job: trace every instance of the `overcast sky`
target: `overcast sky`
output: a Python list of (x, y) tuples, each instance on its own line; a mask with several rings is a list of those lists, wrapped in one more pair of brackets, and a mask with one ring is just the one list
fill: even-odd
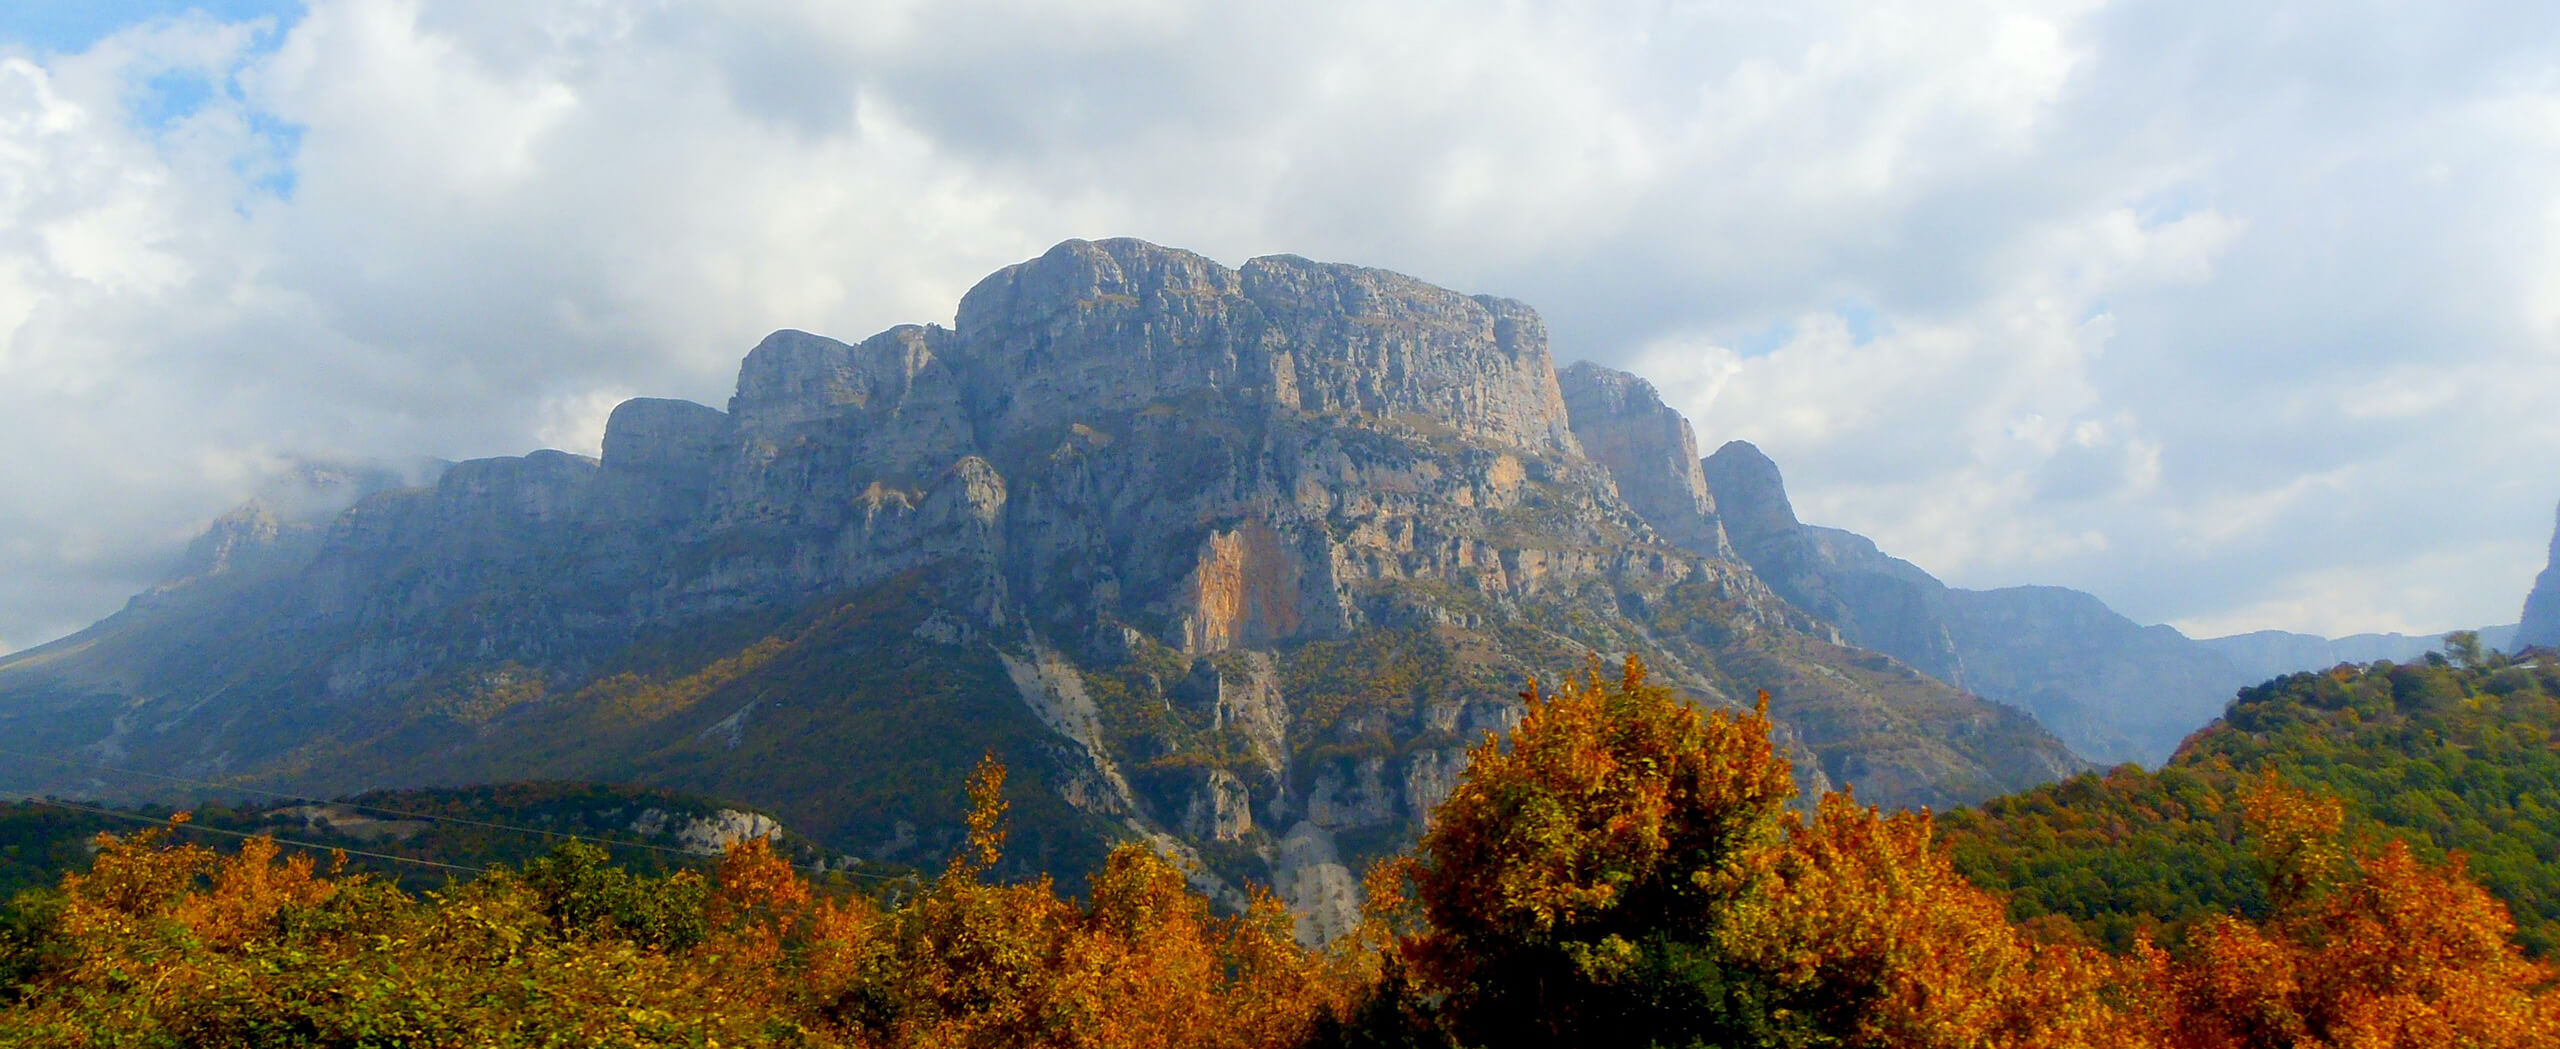
[(2560, 503), (2560, 4), (2529, 2), (1787, 2), (1471, 3), (908, 0), (320, 0), (187, 4), (24, 0), (0, 8), (0, 650), (42, 642), (109, 612), (159, 575), (188, 537), (296, 456), (467, 458), (552, 446), (594, 452), (610, 405), (636, 393), (724, 403), (743, 351), (779, 326), (855, 338), (897, 322), (944, 321), (975, 279), (1068, 237), (1140, 236), (1235, 263), (1276, 251), (1385, 267), (1539, 307), (1563, 362), (1584, 357), (1646, 374), (1693, 420), (1706, 447), (1749, 438), (1783, 465), (1802, 517), (1859, 531), (1957, 585), (2067, 584), (2188, 632), (2426, 630), (2514, 621)]

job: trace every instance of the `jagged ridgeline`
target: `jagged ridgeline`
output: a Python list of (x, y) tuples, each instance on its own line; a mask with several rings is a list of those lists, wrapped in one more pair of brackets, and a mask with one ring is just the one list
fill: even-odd
[[(1230, 269), (1188, 252), (1120, 240), (1070, 243), (986, 278), (959, 303), (955, 328), (900, 326), (855, 344), (784, 330), (748, 354), (729, 408), (635, 399), (613, 413), (600, 460), (550, 452), (456, 464), (429, 486), (383, 489), (329, 518), (303, 521), (252, 508), (225, 520), (191, 571), (86, 632), (0, 663), (0, 733), (11, 747), (307, 793), (540, 778), (642, 782), (756, 804), (827, 846), (893, 862), (937, 855), (956, 841), (965, 770), (988, 750), (1013, 765), (1015, 856), (1051, 871), (1092, 870), (1109, 840), (1144, 835), (1210, 882), (1270, 881), (1322, 932), (1346, 918), (1358, 862), (1410, 840), (1476, 740), (1516, 718), (1522, 680), (1633, 650), (1698, 703), (1736, 706), (1765, 688), (1808, 787), (1854, 784), (1869, 802), (1945, 806), (2043, 782), (2085, 766), (2029, 719), (1857, 648), (1771, 592), (1726, 542), (1688, 425), (1631, 375), (1576, 368), (1560, 382), (1539, 316), (1520, 302), (1451, 292), (1396, 274), (1280, 255)], [(0, 789), (141, 793), (111, 773), (12, 760)]]

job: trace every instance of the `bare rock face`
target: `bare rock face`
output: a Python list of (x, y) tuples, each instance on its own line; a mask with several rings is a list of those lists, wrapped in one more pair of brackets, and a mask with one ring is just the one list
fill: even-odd
[(1274, 374), (1291, 377), (1280, 392), (1283, 402), (1308, 412), (1351, 411), (1383, 418), (1409, 415), (1452, 427), (1470, 437), (1542, 451), (1576, 451), (1541, 319), (1523, 303), (1486, 296), (1466, 297), (1396, 273), (1275, 255), (1248, 262), (1241, 273), (1244, 292), (1267, 319), (1268, 342), (1278, 356)]
[(658, 808), (649, 808), (641, 811), (629, 826), (632, 832), (646, 836), (669, 836), (684, 850), (705, 855), (718, 855), (734, 844), (779, 834), (783, 826), (764, 814), (724, 808), (708, 815), (680, 816)]
[(1249, 792), (1241, 779), (1227, 769), (1212, 769), (1205, 776), (1200, 788), (1191, 798), (1181, 825), (1185, 835), (1194, 840), (1229, 842), (1240, 841), (1254, 831)]
[(972, 369), (993, 388), (981, 410), (995, 440), (1084, 419), (1196, 398), (1241, 397), (1289, 410), (1410, 417), (1486, 440), (1545, 450), (1574, 449), (1542, 323), (1526, 306), (1505, 299), (1469, 298), (1395, 273), (1280, 256), (1255, 259), (1236, 272), (1203, 257), (1130, 240), (1068, 241), (1038, 259), (998, 271), (970, 291), (959, 306), (958, 327)]
[(609, 470), (684, 478), (707, 477), (733, 437), (728, 415), (709, 407), (682, 400), (634, 398), (616, 407), (609, 417), (603, 441), (602, 465)]
[(971, 289), (960, 302), (956, 321), (980, 393), (979, 410), (996, 440), (1195, 395), (1213, 396), (1268, 385), (1269, 355), (1259, 346), (1259, 319), (1240, 299), (1237, 274), (1202, 256), (1125, 239), (1099, 242), (1068, 241), (1038, 258), (996, 272)]
[(1309, 573), (1286, 537), (1261, 520), (1249, 520), (1230, 531), (1214, 532), (1207, 538), (1195, 564), (1187, 608), (1181, 622), (1181, 648), (1188, 652), (1210, 652), (1298, 637), (1308, 622), (1300, 610)]
[(1695, 435), (1688, 421), (1662, 402), (1651, 383), (1631, 374), (1581, 361), (1558, 375), (1574, 432), (1586, 455), (1608, 469), (1621, 495), (1664, 538), (1696, 553), (1728, 560), (1739, 560), (1718, 518), (1718, 509), (1701, 466)]
[(939, 354), (952, 348), (951, 333), (938, 328), (901, 325), (854, 346), (796, 331), (775, 332), (747, 356), (731, 406), (736, 432), (728, 461), (717, 465), (706, 526), (717, 528), (765, 526), (828, 528), (847, 521), (847, 485), (856, 479), (912, 490), (932, 481), (957, 461), (978, 451), (957, 377)]
[(2524, 606), (2523, 617), (2515, 638), (2515, 646), (2560, 646), (2560, 525), (2556, 525), (2547, 566), (2538, 576)]

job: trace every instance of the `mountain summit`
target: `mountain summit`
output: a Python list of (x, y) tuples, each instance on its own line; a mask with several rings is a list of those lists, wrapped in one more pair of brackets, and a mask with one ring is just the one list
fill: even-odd
[(2528, 645), (2560, 647), (2560, 523), (2556, 523), (2547, 565), (2537, 578), (2524, 606), (2523, 617), (2515, 638), (2518, 647)]
[[(1012, 764), (1017, 853), (1052, 870), (1087, 870), (1108, 839), (1144, 837), (1215, 889), (1250, 878), (1275, 884), (1317, 936), (1349, 922), (1357, 862), (1408, 841), (1479, 739), (1519, 716), (1522, 681), (1635, 652), (1697, 703), (1745, 706), (1766, 689), (1808, 787), (1847, 785), (1886, 805), (1951, 805), (2053, 779), (2085, 765), (2022, 712), (1974, 698), (1895, 659), (1854, 648), (1739, 559), (1687, 423), (1633, 376), (1554, 368), (1541, 319), (1520, 302), (1453, 292), (1393, 273), (1279, 255), (1230, 269), (1193, 253), (1113, 239), (1069, 242), (982, 280), (959, 304), (955, 327), (900, 326), (855, 343), (782, 330), (748, 352), (727, 409), (644, 398), (612, 413), (600, 460), (552, 451), (456, 464), (428, 485), (378, 491), (308, 532), (269, 527), (253, 514), (217, 526), (220, 560), (259, 568), (167, 588), (71, 638), (0, 661), (0, 727), (12, 748), (208, 781), (317, 793), (539, 777), (635, 781), (750, 802), (830, 846), (877, 858), (923, 860), (957, 840), (959, 782), (982, 752)], [(106, 769), (5, 758), (11, 788), (119, 795), (162, 789)]]

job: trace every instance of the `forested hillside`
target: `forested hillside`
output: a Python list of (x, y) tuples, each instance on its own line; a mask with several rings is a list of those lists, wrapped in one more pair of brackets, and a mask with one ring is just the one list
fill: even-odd
[(2172, 941), (2199, 918), (2230, 910), (2263, 915), (2269, 906), (2243, 828), (2239, 798), (2265, 776), (2338, 798), (2355, 837), (2399, 840), (2430, 861), (2461, 852), (2472, 877), (2512, 908), (2523, 944), (2542, 957), (2560, 948), (2560, 663), (2544, 652), (2513, 658), (2479, 649), (2474, 638), (2455, 634), (2451, 654), (2408, 665), (2382, 663), (2286, 676), (2240, 692), (2222, 720), (2193, 736), (2158, 773), (2129, 766), (2078, 777), (1950, 814), (1942, 823), (1958, 866), (1981, 885), (2010, 893), (2015, 917), (2067, 919), (2104, 943), (2123, 949), (2148, 926)]
[[(431, 888), (495, 865), (523, 865), (572, 840), (598, 847), (615, 864), (646, 875), (709, 867), (730, 842), (769, 835), (777, 852), (806, 867), (875, 873), (906, 870), (828, 853), (764, 815), (701, 797), (655, 788), (573, 782), (522, 782), (437, 790), (376, 791), (340, 800), (273, 799), (257, 804), (234, 801), (193, 805), (182, 838), (191, 843), (231, 848), (261, 833), (302, 851), (345, 850), (352, 870), (374, 873), (411, 890)], [(0, 899), (56, 883), (63, 873), (87, 866), (99, 833), (123, 835), (161, 823), (180, 809), (164, 806), (119, 807), (49, 799), (0, 802)]]

